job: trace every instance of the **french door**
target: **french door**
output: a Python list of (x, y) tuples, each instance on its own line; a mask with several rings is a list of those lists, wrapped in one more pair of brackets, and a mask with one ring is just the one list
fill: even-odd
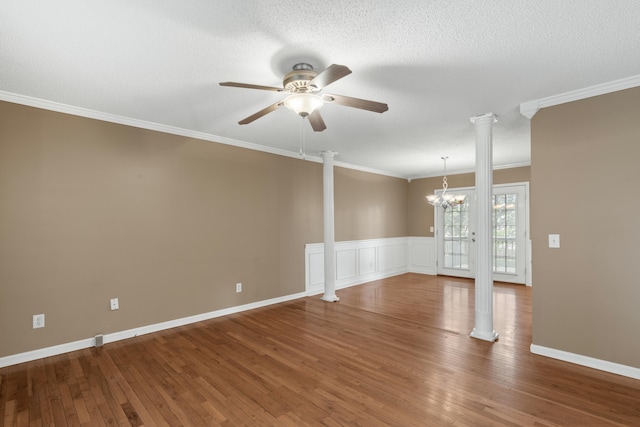
[(475, 226), (475, 189), (449, 189), (451, 193), (467, 195), (464, 203), (446, 208), (436, 207), (436, 212), (438, 256), (438, 274), (471, 278), (475, 277)]
[[(493, 242), (493, 280), (525, 284), (526, 276), (527, 200), (526, 184), (515, 184), (513, 185), (495, 185), (493, 191), (493, 228), (492, 232)], [(465, 202), (445, 209), (436, 208), (437, 240), (437, 274), (471, 278), (475, 278), (475, 242), (476, 232), (475, 228), (476, 196), (474, 187), (461, 189), (449, 189), (451, 193), (468, 195)]]

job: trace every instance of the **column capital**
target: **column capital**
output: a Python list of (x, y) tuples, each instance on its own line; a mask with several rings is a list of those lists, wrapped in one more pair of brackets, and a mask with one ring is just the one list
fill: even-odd
[(329, 150), (325, 150), (327, 151), (323, 151), (319, 154), (321, 154), (325, 160), (327, 158), (332, 158), (339, 154), (337, 152)]
[(470, 118), (471, 123), (476, 124), (476, 122), (487, 121), (491, 121), (489, 122), (493, 123), (497, 122), (497, 116), (493, 113), (490, 112), (485, 114), (474, 116)]

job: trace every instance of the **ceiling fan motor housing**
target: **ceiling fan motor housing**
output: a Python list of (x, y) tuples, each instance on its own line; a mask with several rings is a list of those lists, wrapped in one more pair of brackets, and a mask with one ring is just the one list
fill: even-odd
[(317, 87), (308, 85), (309, 82), (315, 78), (318, 74), (309, 63), (299, 63), (294, 66), (292, 71), (286, 74), (283, 81), (283, 85), (285, 89), (293, 93), (297, 93), (316, 92), (320, 90)]

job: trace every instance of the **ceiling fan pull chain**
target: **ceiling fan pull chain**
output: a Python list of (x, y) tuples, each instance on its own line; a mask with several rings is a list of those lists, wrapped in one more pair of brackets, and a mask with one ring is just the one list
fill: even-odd
[(302, 119), (300, 123), (300, 155), (303, 160), (306, 160), (306, 156), (305, 149), (306, 151), (305, 142), (305, 137), (304, 126), (305, 116), (302, 116)]

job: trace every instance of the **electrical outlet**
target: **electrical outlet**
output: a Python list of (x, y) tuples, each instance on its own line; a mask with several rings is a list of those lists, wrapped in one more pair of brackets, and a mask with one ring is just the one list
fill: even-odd
[(120, 309), (119, 308), (119, 303), (118, 298), (112, 298), (110, 301), (110, 308), (112, 311)]
[(45, 326), (45, 315), (43, 314), (36, 314), (38, 315), (33, 315), (33, 329), (46, 327)]
[(549, 234), (548, 239), (549, 237), (549, 242), (548, 247), (551, 248), (560, 248), (560, 235), (558, 234)]
[(236, 283), (236, 292), (238, 293), (242, 292), (242, 283)]

